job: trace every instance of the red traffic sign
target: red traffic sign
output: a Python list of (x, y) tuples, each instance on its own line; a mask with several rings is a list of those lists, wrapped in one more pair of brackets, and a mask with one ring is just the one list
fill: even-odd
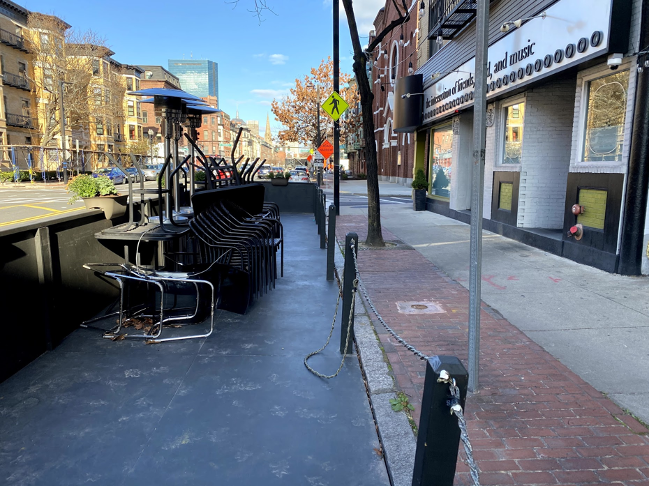
[(334, 150), (334, 149), (331, 143), (327, 140), (325, 140), (317, 150), (322, 154), (325, 159), (327, 159), (333, 154)]
[(307, 159), (310, 163), (312, 160), (312, 155), (310, 154), (307, 158)]

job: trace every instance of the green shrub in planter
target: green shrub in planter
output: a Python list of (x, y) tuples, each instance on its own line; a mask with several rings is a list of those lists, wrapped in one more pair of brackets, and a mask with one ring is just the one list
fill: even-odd
[(359, 179), (365, 180), (367, 177), (365, 173), (358, 173), (357, 176), (358, 180)]
[(197, 182), (201, 182), (206, 181), (206, 175), (204, 171), (197, 171), (195, 174), (195, 181)]
[(418, 190), (428, 190), (428, 183), (425, 176), (423, 169), (418, 169), (416, 173), (415, 177), (411, 184), (412, 188)]
[(92, 175), (82, 174), (71, 179), (66, 187), (67, 192), (73, 194), (68, 202), (70, 204), (81, 199), (98, 196), (115, 195), (117, 194), (117, 190), (115, 187), (113, 182), (106, 176), (99, 176), (95, 179)]

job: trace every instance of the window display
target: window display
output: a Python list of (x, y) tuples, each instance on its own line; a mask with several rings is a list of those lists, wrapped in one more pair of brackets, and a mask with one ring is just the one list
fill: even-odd
[(451, 125), (439, 128), (432, 129), (430, 149), (431, 155), (430, 179), (431, 183), (430, 195), (434, 195), (446, 200), (448, 200), (450, 195), (452, 156), (452, 151), (453, 133)]
[(522, 146), (524, 123), (525, 104), (523, 102), (505, 107), (505, 137), (502, 164), (520, 164), (522, 155)]
[(591, 81), (587, 84), (588, 101), (586, 121), (584, 135), (584, 146), (583, 161), (621, 161), (622, 157), (629, 71), (623, 71)]

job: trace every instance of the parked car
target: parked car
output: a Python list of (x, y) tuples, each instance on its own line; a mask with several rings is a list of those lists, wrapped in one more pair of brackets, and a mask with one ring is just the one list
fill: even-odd
[(106, 167), (107, 168), (100, 168), (93, 172), (93, 177), (97, 177), (101, 175), (106, 176), (115, 184), (123, 184), (126, 180), (126, 176), (119, 169)]
[(159, 173), (163, 166), (163, 164), (155, 164), (153, 165), (149, 164), (151, 165), (146, 165), (143, 171), (145, 178), (146, 181), (152, 181), (157, 179)]
[(132, 183), (139, 183), (140, 181), (140, 174), (136, 168), (134, 167), (128, 167), (130, 168), (125, 168), (125, 170), (129, 175), (131, 179)]
[(296, 166), (294, 169), (297, 171), (301, 171), (307, 173), (305, 174), (309, 175), (309, 172), (307, 167), (305, 166)]
[(294, 170), (290, 171), (291, 176), (289, 180), (289, 182), (297, 182), (306, 183), (310, 182), (310, 181), (309, 177), (305, 171), (301, 171)]

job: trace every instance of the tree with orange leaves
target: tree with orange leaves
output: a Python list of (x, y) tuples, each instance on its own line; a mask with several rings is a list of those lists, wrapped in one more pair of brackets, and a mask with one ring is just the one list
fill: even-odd
[[(323, 60), (318, 68), (312, 68), (310, 74), (295, 80), (296, 86), (290, 90), (289, 96), (279, 100), (273, 100), (271, 107), (272, 112), (285, 128), (278, 134), (281, 142), (298, 142), (316, 148), (327, 138), (333, 139), (333, 123), (324, 110), (318, 108), (333, 91), (333, 62), (329, 56), (327, 60)], [(339, 95), (352, 107), (358, 106), (359, 98), (356, 87), (348, 85), (352, 77), (348, 74), (340, 73), (340, 80), (341, 89)], [(341, 137), (343, 141), (347, 131), (354, 131), (360, 122), (359, 117), (352, 115), (341, 118)], [(320, 134), (318, 134), (319, 120), (320, 113)]]

